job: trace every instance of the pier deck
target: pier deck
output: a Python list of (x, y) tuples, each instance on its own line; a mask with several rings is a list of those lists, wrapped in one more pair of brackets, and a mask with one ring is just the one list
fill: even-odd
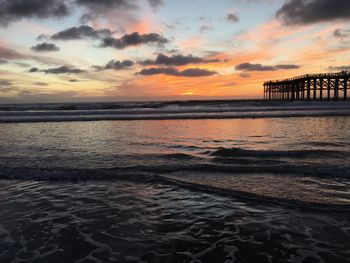
[(272, 81), (268, 81), (264, 83), (264, 99), (267, 100), (308, 100), (306, 101), (315, 100), (348, 100), (348, 92), (350, 84), (350, 73), (345, 71), (339, 73), (319, 74), (309, 74), (288, 79)]

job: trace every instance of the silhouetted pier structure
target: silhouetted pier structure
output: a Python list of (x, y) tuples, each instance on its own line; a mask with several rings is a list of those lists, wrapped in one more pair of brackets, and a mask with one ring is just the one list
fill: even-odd
[(289, 79), (282, 80), (270, 81), (264, 83), (264, 100), (305, 100), (309, 101), (314, 100), (348, 100), (348, 92), (350, 84), (350, 73), (345, 71), (339, 73), (321, 74), (309, 74)]

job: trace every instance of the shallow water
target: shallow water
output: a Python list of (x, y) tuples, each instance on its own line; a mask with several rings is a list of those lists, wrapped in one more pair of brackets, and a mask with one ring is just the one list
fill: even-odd
[(195, 191), (172, 185), (153, 183), (138, 183), (115, 180), (106, 182), (100, 181), (89, 181), (77, 183), (61, 182), (39, 182), (1, 181), (0, 188), (0, 257), (2, 262), (238, 262), (346, 262), (350, 257), (350, 216), (349, 212), (333, 211), (310, 211), (303, 209), (285, 207)]
[[(195, 110), (208, 117), (218, 106), (221, 111), (215, 115), (226, 114), (224, 108), (233, 105), (206, 105), (210, 110), (190, 103), (183, 106), (168, 104), (147, 104), (149, 111), (154, 110), (164, 120), (112, 121), (105, 120), (80, 122), (72, 111), (98, 111), (100, 115), (107, 107), (121, 107), (124, 115), (125, 111), (145, 109), (145, 105), (94, 105), (92, 110), (90, 105), (61, 105), (26, 105), (3, 109), (0, 118), (15, 118), (14, 123), (0, 123), (0, 262), (241, 262), (346, 262), (350, 257), (350, 116), (311, 116), (303, 105), (248, 105), (256, 118), (202, 119), (193, 116)], [(277, 107), (288, 107), (310, 117), (268, 118), (258, 118), (256, 107), (266, 116), (272, 117)], [(318, 114), (332, 111), (329, 106), (311, 105), (309, 110)], [(166, 119), (173, 110), (189, 116), (187, 120)], [(239, 115), (248, 106), (236, 105), (235, 114)], [(64, 114), (73, 118), (74, 122), (64, 122)], [(45, 120), (33, 120), (35, 114), (42, 118), (42, 110)], [(56, 123), (50, 114), (61, 121)], [(347, 104), (341, 109), (346, 111)]]
[(145, 181), (155, 176), (161, 179), (171, 178), (196, 185), (205, 185), (233, 192), (252, 194), (284, 201), (293, 201), (339, 205), (350, 205), (350, 193), (348, 189), (350, 182), (350, 117), (309, 117), (307, 118), (240, 119), (228, 120), (189, 120), (135, 121), (123, 122), (119, 121), (5, 124), (0, 125), (0, 177), (5, 178), (20, 178), (48, 180), (73, 179), (130, 178)]

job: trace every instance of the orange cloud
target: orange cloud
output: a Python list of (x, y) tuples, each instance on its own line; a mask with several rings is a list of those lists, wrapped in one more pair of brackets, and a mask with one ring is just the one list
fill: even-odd
[(145, 14), (142, 18), (135, 23), (131, 25), (128, 27), (128, 31), (133, 32), (139, 32), (140, 34), (144, 34), (152, 32), (160, 32), (161, 28), (154, 23), (154, 20), (153, 16), (149, 14)]

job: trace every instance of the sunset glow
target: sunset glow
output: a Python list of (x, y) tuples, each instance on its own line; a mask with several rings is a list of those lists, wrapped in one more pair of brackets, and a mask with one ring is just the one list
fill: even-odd
[[(212, 0), (204, 1), (143, 0), (125, 1), (87, 1), (53, 0), (51, 5), (41, 4), (38, 10), (21, 11), (21, 1), (1, 0), (0, 8), (0, 102), (116, 101), (133, 100), (153, 100), (197, 98), (253, 99), (262, 97), (262, 83), (267, 80), (284, 78), (308, 73), (335, 72), (348, 68), (350, 32), (349, 16), (340, 12), (338, 17), (322, 13), (317, 17), (313, 16), (311, 8), (317, 8), (318, 1), (314, 0), (304, 6), (304, 14), (292, 13), (290, 5), (301, 5), (300, 1), (291, 0), (283, 1), (266, 0), (262, 1), (227, 0), (217, 1)], [(341, 1), (321, 1), (327, 4)]]

